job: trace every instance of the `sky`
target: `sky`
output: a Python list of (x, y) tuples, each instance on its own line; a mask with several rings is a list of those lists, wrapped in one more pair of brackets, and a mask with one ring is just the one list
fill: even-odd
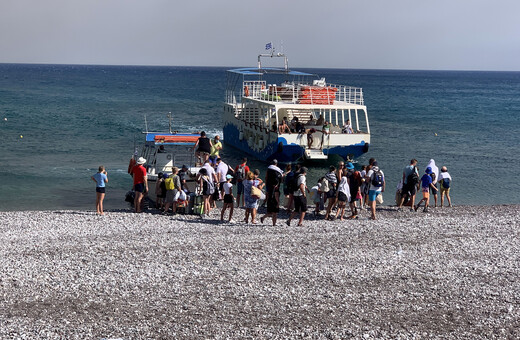
[(62, 64), (209, 66), (255, 66), (258, 53), (265, 53), (265, 43), (272, 42), (276, 50), (287, 53), (290, 67), (380, 69), (447, 70), (481, 70), (520, 71), (520, 0), (440, 0), (432, 1), (410, 0), (330, 0), (326, 1), (292, 0), (190, 0), (0, 0), (0, 63), (39, 63)]

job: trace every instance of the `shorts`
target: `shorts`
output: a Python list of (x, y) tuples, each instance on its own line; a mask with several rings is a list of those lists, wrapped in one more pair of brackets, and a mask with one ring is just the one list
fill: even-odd
[(99, 193), (105, 193), (105, 187), (96, 187), (96, 192)]
[(210, 151), (203, 150), (199, 149), (197, 149), (197, 152), (203, 155), (209, 155), (210, 153)]
[(336, 190), (331, 188), (330, 188), (328, 192), (326, 193), (326, 197), (329, 198), (335, 198), (336, 194)]
[(422, 192), (423, 196), (424, 199), (428, 199), (429, 197), (429, 188), (422, 188)]
[(303, 196), (294, 196), (294, 206), (295, 212), (303, 212), (307, 211), (307, 202), (306, 197), (302, 195)]
[(451, 188), (445, 188), (441, 187), (440, 189), (440, 193), (441, 197), (445, 192), (448, 196), (450, 189)]
[(232, 203), (230, 204), (234, 203), (234, 199), (232, 194), (225, 194), (224, 197), (224, 203), (229, 203), (227, 204)]
[(417, 186), (415, 185), (411, 185), (411, 186), (407, 184), (403, 187), (403, 191), (406, 195), (407, 192), (410, 196), (414, 196), (417, 192)]
[(340, 191), (339, 193), (338, 191), (338, 201), (342, 202), (346, 202), (347, 200), (347, 195), (344, 193)]
[(173, 203), (174, 201), (175, 194), (177, 190), (167, 190), (166, 192), (165, 203)]
[(381, 192), (382, 191), (373, 190), (369, 190), (369, 201), (375, 201), (377, 197)]
[(139, 183), (134, 185), (134, 188), (136, 192), (141, 192), (142, 194), (145, 190), (145, 188), (144, 183)]
[(438, 191), (438, 187), (437, 184), (434, 184), (434, 185), (436, 189), (433, 189), (430, 185), (430, 188), (429, 189), (431, 194), (436, 195), (437, 195)]
[(244, 190), (244, 186), (242, 181), (238, 181), (236, 187), (237, 185), (237, 195), (241, 195), (242, 194)]

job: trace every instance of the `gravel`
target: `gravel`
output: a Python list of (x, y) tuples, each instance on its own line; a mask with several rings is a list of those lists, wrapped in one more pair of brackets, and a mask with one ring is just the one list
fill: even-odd
[[(464, 206), (430, 209), (430, 213), (397, 212), (392, 206), (378, 209), (378, 221), (369, 221), (367, 211), (356, 221), (325, 221), (308, 216), (303, 227), (285, 225), (285, 212), (274, 228), (269, 219), (262, 225), (247, 225), (243, 223), (219, 223), (216, 210), (210, 219), (180, 215), (172, 217), (153, 213), (134, 214), (129, 211), (109, 211), (103, 218), (90, 211), (54, 211), (0, 212), (0, 338), (132, 339), (191, 338), (292, 338), (363, 339), (388, 338), (411, 339), (520, 339), (520, 258), (519, 205), (499, 206)], [(244, 211), (237, 209), (234, 218), (242, 220)]]

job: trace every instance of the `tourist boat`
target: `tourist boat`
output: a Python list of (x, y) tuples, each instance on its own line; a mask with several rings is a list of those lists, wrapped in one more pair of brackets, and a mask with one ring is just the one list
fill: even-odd
[(169, 132), (152, 132), (148, 131), (148, 125), (145, 117), (145, 124), (146, 130), (142, 133), (145, 137), (144, 144), (138, 146), (134, 146), (134, 156), (130, 161), (128, 172), (129, 172), (139, 157), (145, 158), (146, 162), (144, 165), (147, 170), (147, 175), (149, 183), (150, 195), (155, 196), (155, 185), (159, 173), (171, 174), (173, 166), (180, 169), (185, 164), (188, 168), (188, 172), (192, 180), (187, 183), (189, 191), (195, 191), (196, 184), (193, 180), (200, 169), (196, 163), (196, 157), (194, 153), (194, 147), (200, 135), (198, 132), (192, 133), (180, 133), (177, 131), (172, 131), (171, 124), (172, 117), (170, 112), (168, 116), (169, 120)]
[[(284, 53), (274, 53), (274, 48), (270, 54), (259, 54), (257, 68), (243, 68), (228, 70), (223, 119), (223, 134), (225, 143), (261, 160), (269, 161), (273, 159), (286, 163), (301, 162), (312, 160), (324, 160), (336, 154), (346, 160), (359, 156), (368, 151), (370, 140), (370, 132), (367, 109), (364, 104), (363, 93), (361, 88), (326, 83), (325, 79), (309, 73), (290, 70)], [(284, 68), (262, 67), (261, 60), (266, 57), (279, 57), (284, 59)], [(278, 129), (285, 116), (288, 122), (300, 122), (300, 132)], [(348, 119), (353, 129), (343, 134), (343, 128)], [(315, 131), (312, 135), (313, 142), (309, 147), (306, 133)], [(321, 119), (330, 123), (328, 131), (321, 124)]]

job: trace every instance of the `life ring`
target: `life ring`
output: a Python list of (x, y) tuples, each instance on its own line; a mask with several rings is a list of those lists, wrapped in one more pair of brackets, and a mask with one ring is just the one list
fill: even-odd
[(249, 97), (249, 89), (247, 85), (245, 86), (244, 87), (244, 92), (246, 97)]

